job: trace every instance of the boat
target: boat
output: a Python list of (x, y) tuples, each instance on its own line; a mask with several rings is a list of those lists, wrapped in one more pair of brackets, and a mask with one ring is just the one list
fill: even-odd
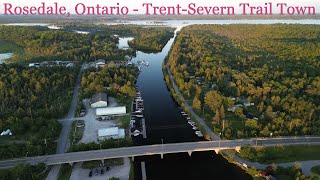
[(146, 66), (149, 66), (149, 62), (146, 62)]
[(142, 70), (143, 69), (139, 66), (138, 68), (140, 72)]

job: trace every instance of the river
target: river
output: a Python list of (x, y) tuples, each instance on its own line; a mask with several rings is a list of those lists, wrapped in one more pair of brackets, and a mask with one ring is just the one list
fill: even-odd
[[(138, 50), (136, 56), (131, 61), (135, 63), (140, 60), (144, 60), (149, 62), (149, 66), (143, 66), (136, 84), (141, 92), (142, 97), (144, 101), (145, 115), (147, 131), (147, 139), (139, 138), (134, 139), (135, 145), (154, 144), (161, 144), (163, 139), (163, 143), (187, 142), (205, 140), (196, 136), (193, 129), (187, 122), (185, 118), (181, 115), (179, 106), (172, 97), (166, 85), (162, 69), (162, 64), (165, 57), (168, 53), (175, 38), (171, 38), (160, 53), (145, 53)], [(146, 162), (146, 167), (147, 179), (152, 180), (161, 180), (180, 179), (184, 180), (241, 179), (253, 179), (238, 167), (229, 163), (221, 155), (217, 155), (213, 150), (208, 152), (193, 152), (191, 158), (187, 153), (171, 154), (164, 155), (164, 159), (160, 159), (160, 155), (154, 156), (136, 157), (134, 162), (135, 168), (135, 180), (141, 179), (141, 161)], [(128, 47), (127, 41), (133, 38), (120, 38), (118, 48), (124, 48)]]

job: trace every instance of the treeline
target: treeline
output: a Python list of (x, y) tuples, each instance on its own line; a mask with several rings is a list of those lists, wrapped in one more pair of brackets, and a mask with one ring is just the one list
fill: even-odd
[(130, 55), (135, 53), (129, 50), (122, 50), (117, 47), (118, 39), (112, 35), (97, 32), (95, 33), (91, 33), (87, 35), (74, 32), (69, 32), (62, 30), (51, 30), (46, 27), (30, 27), (8, 26), (0, 26), (0, 40), (4, 40), (15, 44), (24, 49), (24, 54), (15, 59), (18, 61), (32, 61), (55, 60), (66, 60), (85, 61), (89, 61), (102, 58), (108, 60), (120, 60), (124, 59), (125, 55)]
[(91, 25), (74, 25), (65, 27), (70, 30), (73, 29), (77, 29), (84, 30), (92, 32), (101, 32), (112, 35), (127, 36), (131, 36), (135, 38), (128, 44), (133, 48), (137, 50), (146, 51), (156, 52), (160, 52), (167, 43), (174, 35), (174, 28), (164, 27), (147, 27), (132, 25), (117, 25), (113, 26), (101, 25), (97, 26)]
[(136, 96), (135, 82), (138, 75), (138, 71), (137, 67), (133, 66), (107, 66), (103, 68), (92, 68), (85, 70), (82, 76), (81, 83), (81, 94), (82, 98), (90, 98), (93, 94), (101, 92), (108, 92), (109, 95), (113, 96), (117, 96), (118, 94), (122, 94), (122, 96)]
[[(170, 69), (174, 76), (176, 83), (187, 99), (191, 99), (194, 108), (200, 113), (205, 112), (204, 116), (208, 119), (216, 132), (224, 135), (228, 138), (235, 137), (239, 138), (257, 136), (304, 135), (319, 135), (320, 115), (320, 63), (319, 59), (320, 55), (320, 30), (318, 25), (286, 25), (278, 24), (276, 25), (200, 25), (188, 26), (181, 31), (171, 51), (169, 61)], [(236, 108), (234, 113), (226, 112), (236, 104), (243, 104), (249, 102), (255, 104)], [(251, 116), (248, 120), (247, 114)], [(258, 118), (253, 120), (252, 116)]]
[(127, 138), (125, 139), (118, 139), (120, 140), (111, 139), (102, 141), (99, 143), (92, 142), (87, 144), (83, 143), (78, 144), (70, 146), (69, 152), (89, 151), (94, 150), (105, 149), (118, 148), (123, 147), (127, 147), (132, 146), (132, 140), (131, 138)]
[(0, 170), (0, 179), (3, 180), (11, 180), (15, 179), (28, 180), (42, 180), (46, 179), (47, 171), (46, 173), (47, 168), (46, 168), (45, 164), (41, 163), (41, 164), (34, 165), (26, 164), (20, 164), (14, 167), (7, 170)]
[(75, 79), (79, 68), (52, 67), (30, 68), (12, 64), (8, 65), (0, 65), (0, 128), (1, 132), (8, 129), (12, 131), (13, 135), (9, 137), (4, 137), (1, 139), (5, 142), (0, 145), (0, 159), (16, 157), (41, 155), (55, 152), (55, 141), (59, 135), (60, 129), (60, 125), (56, 120), (65, 116), (70, 107)]

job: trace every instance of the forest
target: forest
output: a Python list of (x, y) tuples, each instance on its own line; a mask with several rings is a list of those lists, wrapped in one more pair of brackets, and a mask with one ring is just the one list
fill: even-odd
[(125, 66), (127, 67), (122, 66), (118, 67), (115, 65), (102, 68), (91, 68), (84, 71), (82, 76), (81, 83), (81, 88), (80, 99), (86, 98), (90, 98), (94, 94), (107, 91), (108, 95), (120, 98), (123, 98), (131, 96), (132, 97), (136, 95), (135, 83), (138, 75), (138, 70), (136, 66)]
[(60, 125), (56, 120), (65, 116), (69, 110), (76, 76), (79, 68), (52, 67), (28, 68), (13, 64), (2, 64), (0, 68), (0, 128), (1, 132), (5, 130), (10, 129), (13, 134), (12, 136), (4, 136), (0, 138), (0, 159), (16, 157), (34, 156), (53, 153), (55, 152), (56, 143), (55, 141), (59, 135), (60, 129)]
[(114, 25), (110, 26), (106, 25), (101, 25), (97, 26), (93, 25), (69, 25), (65, 27), (68, 30), (78, 29), (87, 31), (92, 32), (98, 32), (113, 35), (118, 35), (121, 37), (125, 37), (129, 36), (135, 38), (129, 42), (130, 47), (135, 48), (133, 49), (143, 51), (150, 52), (160, 52), (167, 43), (174, 35), (174, 28), (164, 27), (146, 27), (135, 25)]
[(7, 26), (0, 26), (0, 40), (11, 45), (14, 44), (19, 51), (12, 60), (18, 62), (38, 62), (48, 60), (61, 60), (84, 61), (92, 61), (98, 59), (112, 60), (116, 59), (118, 60), (124, 59), (125, 55), (133, 55), (135, 51), (129, 50), (122, 50), (117, 47), (118, 39), (113, 35), (98, 33), (91, 33), (87, 35), (61, 30), (51, 30), (46, 27), (29, 27)]
[(171, 71), (180, 90), (196, 111), (203, 117), (216, 133), (227, 139), (251, 137), (261, 137), (297, 135), (320, 135), (320, 40), (320, 28), (316, 25), (286, 25), (282, 24), (268, 25), (249, 25), (194, 25), (183, 28), (179, 34), (171, 51), (168, 61)]

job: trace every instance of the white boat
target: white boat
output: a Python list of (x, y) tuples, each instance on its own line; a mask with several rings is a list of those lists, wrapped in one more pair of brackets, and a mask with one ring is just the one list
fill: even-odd
[(149, 62), (146, 62), (146, 66), (149, 66)]

